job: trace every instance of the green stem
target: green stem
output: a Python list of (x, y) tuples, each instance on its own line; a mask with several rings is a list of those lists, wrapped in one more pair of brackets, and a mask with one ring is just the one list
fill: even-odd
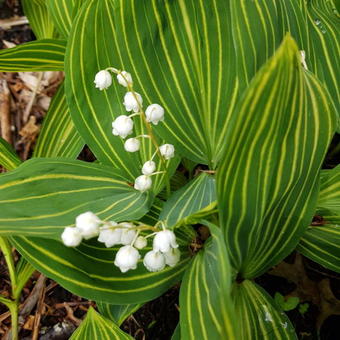
[[(146, 231), (147, 230), (154, 231), (158, 231), (158, 229), (152, 226), (147, 225), (143, 224), (135, 227), (129, 228), (129, 230)], [(118, 224), (117, 226), (104, 226), (99, 229), (101, 230), (108, 230), (123, 229), (124, 227), (122, 228), (123, 227)]]
[(11, 282), (12, 298), (15, 300), (10, 300), (3, 298), (0, 299), (0, 302), (2, 302), (9, 308), (11, 315), (11, 321), (12, 327), (11, 331), (12, 335), (12, 340), (18, 340), (18, 321), (19, 299), (17, 289), (17, 277), (14, 260), (12, 254), (12, 250), (10, 245), (6, 238), (0, 236), (0, 248), (5, 258), (7, 265)]
[(11, 314), (11, 328), (12, 340), (18, 340), (18, 330), (19, 332), (18, 323), (18, 317), (19, 307), (18, 300), (14, 301), (12, 303), (9, 307)]
[(16, 289), (17, 283), (17, 278), (14, 261), (12, 254), (11, 247), (9, 243), (6, 238), (2, 237), (0, 237), (0, 248), (5, 258), (8, 268), (10, 278), (11, 282), (13, 296)]
[(142, 120), (147, 129), (148, 135), (149, 135), (152, 142), (163, 165), (165, 170), (166, 183), (166, 187), (167, 197), (168, 199), (171, 193), (170, 182), (166, 161), (159, 151), (159, 146), (156, 139), (155, 135), (153, 133), (152, 128), (149, 122), (146, 121), (146, 117), (142, 107), (139, 102), (134, 90), (132, 86), (130, 87), (129, 85), (129, 89), (133, 94), (138, 104), (141, 114)]

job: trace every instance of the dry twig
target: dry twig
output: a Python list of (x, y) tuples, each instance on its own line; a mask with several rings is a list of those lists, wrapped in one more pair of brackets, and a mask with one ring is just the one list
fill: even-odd
[(7, 81), (3, 79), (0, 79), (0, 116), (1, 134), (2, 138), (6, 140), (9, 143), (13, 142), (12, 141), (11, 128), (10, 105), (10, 92), (7, 83)]
[(23, 116), (23, 122), (26, 123), (31, 112), (33, 106), (35, 102), (38, 91), (41, 85), (41, 83), (43, 76), (44, 73), (43, 72), (39, 72), (37, 79), (37, 82), (33, 92), (32, 92), (30, 100), (25, 109)]
[(23, 25), (28, 24), (28, 19), (24, 16), (20, 17), (14, 17), (6, 19), (0, 20), (0, 28), (4, 29), (5, 30), (10, 29), (14, 26)]
[(64, 303), (64, 307), (67, 313), (66, 317), (70, 320), (76, 325), (79, 326), (82, 321), (83, 320), (81, 320), (76, 317), (75, 317), (73, 313), (74, 313), (72, 308), (66, 303)]
[(38, 338), (40, 326), (41, 315), (45, 314), (44, 313), (44, 304), (46, 288), (45, 287), (45, 283), (46, 277), (44, 277), (44, 284), (41, 289), (38, 303), (35, 315), (33, 329), (32, 340), (37, 340)]

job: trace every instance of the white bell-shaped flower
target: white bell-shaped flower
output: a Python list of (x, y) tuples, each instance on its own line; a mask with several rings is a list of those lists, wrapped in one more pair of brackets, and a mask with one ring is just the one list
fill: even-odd
[(130, 86), (134, 83), (133, 82), (131, 74), (125, 71), (122, 71), (121, 73), (117, 75), (117, 79), (119, 84), (125, 87)]
[[(98, 241), (104, 243), (107, 248), (112, 247), (115, 245), (120, 244), (121, 242), (122, 229), (118, 228), (119, 229), (102, 229), (99, 234)], [(112, 221), (111, 223), (110, 221), (110, 226), (117, 226), (117, 223)]]
[(101, 91), (102, 90), (106, 89), (111, 86), (112, 82), (112, 77), (109, 71), (105, 70), (101, 70), (96, 74), (94, 82), (96, 86), (97, 89), (98, 87)]
[(171, 144), (164, 144), (159, 147), (159, 150), (162, 156), (167, 160), (174, 157), (175, 149), (173, 145)]
[(164, 231), (157, 232), (153, 240), (153, 249), (155, 252), (160, 251), (163, 253), (167, 253), (168, 252), (173, 248), (177, 248), (178, 246), (177, 242), (176, 241), (176, 237), (173, 231), (169, 230), (162, 230)]
[(65, 245), (69, 247), (76, 247), (80, 244), (82, 240), (82, 236), (81, 232), (78, 228), (72, 227), (66, 227), (63, 232), (61, 236), (61, 238), (64, 244)]
[(164, 108), (158, 104), (152, 104), (148, 106), (145, 112), (146, 118), (147, 121), (152, 123), (155, 125), (157, 125), (159, 121), (163, 121), (164, 119)]
[(113, 135), (118, 136), (125, 138), (133, 132), (133, 125), (134, 125), (133, 121), (129, 116), (125, 115), (120, 115), (112, 122), (112, 126), (113, 130), (112, 131)]
[(135, 152), (139, 150), (140, 148), (140, 141), (136, 138), (130, 138), (126, 140), (124, 144), (124, 147), (127, 152)]
[(126, 111), (130, 112), (131, 111), (135, 112), (139, 112), (143, 102), (141, 95), (137, 93), (127, 92), (124, 97), (124, 101), (123, 104), (125, 107)]
[(147, 254), (146, 252), (143, 262), (146, 268), (151, 272), (155, 272), (164, 269), (165, 265), (166, 265), (164, 256), (162, 253), (153, 251), (149, 251)]
[(131, 244), (134, 239), (136, 235), (136, 230), (132, 228), (136, 227), (131, 223), (125, 222), (118, 224), (122, 227), (121, 232), (122, 230), (120, 243), (124, 245), (126, 245)]
[(145, 162), (142, 168), (142, 173), (145, 175), (150, 175), (155, 172), (156, 168), (156, 163), (154, 161), (150, 160), (146, 162)]
[(147, 239), (144, 237), (143, 236), (139, 236), (134, 243), (134, 247), (138, 249), (142, 249), (146, 247), (147, 245)]
[(166, 264), (170, 266), (171, 267), (175, 266), (179, 261), (180, 259), (181, 254), (179, 248), (171, 248), (168, 252), (164, 253), (165, 259)]
[(141, 175), (135, 179), (134, 188), (139, 191), (143, 192), (146, 191), (151, 188), (152, 184), (152, 180), (149, 176), (145, 175)]
[(121, 248), (118, 251), (115, 258), (114, 264), (124, 273), (131, 269), (136, 269), (139, 258), (141, 257), (139, 253), (135, 248), (130, 245), (126, 245)]
[(90, 212), (86, 212), (76, 217), (76, 227), (80, 230), (81, 234), (85, 239), (89, 239), (98, 235), (99, 233), (99, 228), (101, 221), (94, 213)]

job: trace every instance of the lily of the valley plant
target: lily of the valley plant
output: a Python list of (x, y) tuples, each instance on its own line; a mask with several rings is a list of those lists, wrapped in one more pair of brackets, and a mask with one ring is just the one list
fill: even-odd
[[(11, 245), (19, 251), (27, 268), (35, 268), (73, 293), (97, 302), (100, 315), (92, 309), (71, 339), (93, 339), (132, 338), (118, 328), (122, 322), (145, 303), (160, 296), (174, 285), (180, 283), (179, 309), (181, 318), (172, 339), (297, 339), (292, 323), (274, 300), (254, 279), (267, 272), (295, 250), (333, 271), (340, 272), (340, 203), (340, 166), (323, 168), (325, 156), (336, 152), (332, 139), (339, 127), (339, 93), (337, 88), (338, 58), (338, 14), (333, 1), (319, 0), (241, 0), (103, 0), (67, 1), (46, 0), (42, 1), (22, 1), (37, 40), (0, 53), (0, 71), (65, 71), (65, 79), (52, 101), (31, 159), (23, 163), (7, 143), (0, 141), (0, 164), (9, 171), (0, 176), (0, 243), (10, 269), (13, 293), (10, 298), (0, 298), (11, 309), (13, 321), (13, 339), (17, 337), (17, 319), (20, 291), (28, 277), (21, 275), (10, 254)], [(97, 160), (92, 163), (76, 159), (86, 143)], [(311, 227), (313, 216), (321, 217), (324, 223)]]

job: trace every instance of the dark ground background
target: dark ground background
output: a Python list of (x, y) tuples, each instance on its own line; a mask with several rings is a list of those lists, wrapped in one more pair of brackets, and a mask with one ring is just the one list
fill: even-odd
[[(283, 262), (264, 275), (256, 279), (256, 282), (266, 289), (273, 297), (277, 291), (286, 297), (297, 296), (301, 299), (299, 306), (287, 314), (295, 327), (299, 338), (306, 340), (318, 339), (318, 328), (321, 340), (335, 340), (340, 338), (340, 283), (340, 275), (326, 269), (306, 258), (294, 252)], [(81, 321), (90, 305), (95, 306), (94, 302), (84, 300), (70, 293), (52, 281), (35, 272), (27, 284), (23, 292), (21, 302), (25, 303), (32, 295), (36, 296), (36, 301), (31, 307), (31, 311), (25, 317), (24, 326), (20, 334), (20, 339), (40, 339), (44, 340), (67, 339)], [(169, 340), (178, 322), (179, 314), (178, 300), (179, 284), (159, 298), (146, 304), (123, 323), (122, 328), (137, 339)], [(30, 116), (34, 116), (34, 125), (38, 129), (33, 134), (23, 137), (22, 130), (28, 124), (22, 119), (27, 103), (20, 98), (21, 92), (25, 85), (17, 74), (0, 74), (0, 78), (6, 79), (10, 83), (11, 97), (11, 136), (13, 145), (22, 159), (26, 159), (32, 151), (45, 110), (35, 102), (30, 111)], [(4, 48), (3, 40), (19, 44), (35, 39), (28, 25), (13, 26), (9, 29), (2, 29), (0, 24), (0, 48)], [(9, 20), (16, 16), (21, 17), (23, 13), (19, 1), (13, 0), (0, 0), (0, 20)], [(0, 293), (9, 296), (10, 292), (10, 283), (4, 260), (0, 254)], [(3, 340), (10, 326), (10, 318), (6, 307), (0, 304), (0, 336)], [(338, 164), (340, 157), (339, 153), (331, 153), (340, 142), (339, 134), (334, 139), (324, 166), (326, 168), (331, 168)], [(92, 161), (94, 156), (86, 148), (79, 157), (84, 160)], [(53, 84), (40, 96), (52, 96), (57, 86)], [(64, 329), (61, 336), (56, 337), (55, 325), (63, 325)], [(299, 310), (301, 305), (308, 303), (308, 310), (302, 314)], [(40, 325), (36, 324), (40, 317)], [(20, 254), (16, 254), (18, 260)]]

